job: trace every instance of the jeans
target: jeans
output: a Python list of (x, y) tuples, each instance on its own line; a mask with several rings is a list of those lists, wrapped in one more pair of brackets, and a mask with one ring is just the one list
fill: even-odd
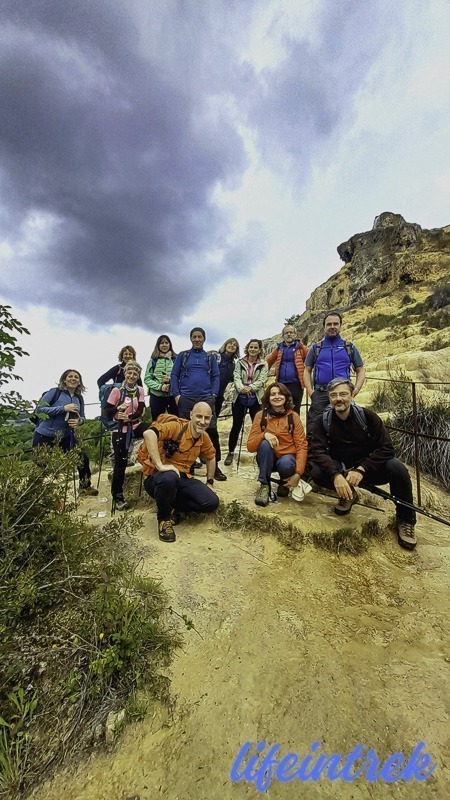
[(156, 471), (145, 479), (144, 484), (145, 491), (155, 500), (157, 507), (157, 521), (164, 521), (169, 520), (173, 509), (183, 512), (209, 513), (215, 511), (219, 504), (219, 498), (206, 484), (194, 478), (188, 478), (183, 472), (180, 477), (173, 470), (165, 472)]
[(288, 454), (277, 457), (273, 449), (267, 440), (263, 439), (257, 450), (257, 461), (259, 468), (258, 482), (268, 485), (270, 482), (271, 473), (275, 471), (279, 473), (281, 479), (287, 478), (295, 474), (296, 458), (294, 454)]

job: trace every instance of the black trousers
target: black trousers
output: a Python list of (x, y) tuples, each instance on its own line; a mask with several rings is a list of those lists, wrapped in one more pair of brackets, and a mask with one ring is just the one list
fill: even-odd
[(155, 471), (152, 475), (147, 477), (144, 482), (145, 491), (155, 500), (157, 507), (157, 521), (169, 520), (173, 509), (184, 512), (210, 513), (216, 510), (219, 504), (219, 498), (206, 484), (197, 479), (187, 477), (183, 472), (180, 477), (174, 471), (162, 472)]
[(303, 389), (299, 381), (291, 383), (286, 383), (284, 384), (291, 394), (293, 398), (294, 406), (293, 410), (299, 414), (303, 395)]
[[(123, 487), (128, 458), (129, 447), (129, 443), (127, 447), (127, 436), (126, 432), (117, 431), (113, 431), (111, 438), (114, 454), (114, 465), (111, 489), (111, 493), (114, 498), (123, 495)], [(146, 423), (141, 423), (133, 432), (132, 438), (141, 438), (144, 432), (150, 426)]]
[(218, 464), (221, 458), (221, 451), (217, 427), (217, 419), (215, 407), (216, 398), (211, 395), (204, 398), (195, 398), (182, 395), (179, 400), (177, 414), (180, 418), (190, 420), (190, 412), (197, 402), (205, 402), (210, 406), (212, 413), (211, 421), (207, 431), (207, 433), (210, 438), (216, 453), (216, 464)]
[(242, 425), (244, 424), (245, 416), (248, 408), (252, 422), (253, 421), (257, 413), (261, 408), (261, 404), (257, 402), (248, 407), (240, 401), (239, 396), (232, 405), (232, 410), (233, 422), (229, 437), (228, 448), (229, 452), (234, 452), (237, 444)]
[[(33, 438), (32, 447), (47, 446), (53, 447), (56, 443), (64, 452), (67, 452), (77, 445), (75, 437), (66, 437), (56, 441), (56, 437), (51, 437), (35, 432)], [(78, 471), (80, 483), (80, 488), (88, 488), (91, 484), (91, 474), (89, 460), (87, 454), (80, 450), (79, 456)]]
[[(389, 484), (391, 494), (395, 495), (399, 499), (412, 504), (413, 500), (412, 486), (410, 477), (405, 465), (398, 460), (394, 458), (386, 461), (379, 469), (366, 471), (363, 483), (372, 484), (376, 486), (380, 485)], [(311, 476), (317, 484), (326, 488), (334, 488), (334, 484), (332, 478), (326, 473), (320, 470), (316, 463), (312, 464)], [(416, 520), (416, 515), (415, 511), (399, 504), (396, 507), (396, 519), (409, 523), (415, 524)], [(338, 469), (342, 469), (342, 464), (335, 460), (334, 463)]]
[(310, 399), (310, 403), (307, 416), (307, 438), (310, 439), (312, 427), (317, 418), (322, 415), (323, 412), (329, 403), (328, 393), (326, 389), (314, 389)]
[(155, 421), (160, 414), (168, 413), (177, 416), (178, 412), (177, 405), (173, 396), (169, 395), (159, 396), (150, 394), (150, 405), (152, 420)]

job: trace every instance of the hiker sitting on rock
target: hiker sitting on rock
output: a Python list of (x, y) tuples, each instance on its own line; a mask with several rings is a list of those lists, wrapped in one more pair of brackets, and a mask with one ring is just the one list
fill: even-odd
[(125, 365), (124, 370), (125, 380), (121, 386), (112, 386), (104, 410), (116, 423), (116, 427), (112, 432), (111, 437), (114, 454), (114, 464), (111, 489), (115, 509), (122, 510), (130, 508), (123, 495), (123, 488), (129, 451), (133, 438), (141, 438), (148, 425), (139, 421), (145, 410), (144, 390), (138, 383), (141, 371), (140, 365), (130, 360)]
[[(337, 378), (328, 383), (328, 395), (331, 408), (324, 410), (312, 427), (311, 444), (312, 478), (318, 485), (336, 490), (339, 500), (334, 510), (339, 516), (348, 514), (356, 500), (355, 487), (364, 482), (364, 488), (389, 483), (391, 492), (397, 499), (413, 504), (411, 479), (406, 468), (396, 457), (390, 437), (380, 417), (372, 411), (355, 405), (352, 399), (354, 387), (350, 380)], [(416, 519), (415, 512), (399, 503), (397, 507), (397, 533), (399, 545), (407, 549), (413, 549), (417, 543), (414, 531)]]
[(299, 416), (293, 409), (293, 397), (283, 383), (275, 382), (267, 388), (262, 398), (262, 410), (256, 414), (248, 437), (247, 448), (250, 452), (256, 452), (259, 469), (258, 480), (260, 484), (255, 497), (255, 503), (260, 506), (267, 506), (269, 502), (271, 472), (278, 471), (281, 481), (276, 494), (280, 497), (287, 497), (290, 489), (297, 487), (305, 469), (307, 453), (306, 437)]
[[(197, 512), (208, 513), (216, 510), (219, 503), (218, 497), (210, 487), (214, 485), (214, 478), (216, 466), (214, 447), (206, 430), (210, 424), (212, 412), (209, 403), (201, 401), (195, 404), (190, 413), (190, 421), (170, 415), (161, 415), (144, 434), (144, 443), (139, 450), (137, 458), (141, 464), (145, 478), (144, 487), (147, 492), (156, 501), (159, 539), (166, 542), (173, 542), (176, 538), (173, 527), (178, 520), (178, 512)], [(206, 485), (191, 475), (191, 468), (200, 454), (206, 459)]]
[[(85, 422), (84, 401), (82, 395), (85, 389), (81, 375), (77, 370), (70, 369), (63, 372), (56, 388), (47, 391), (41, 398), (37, 405), (34, 413), (39, 416), (35, 430), (32, 444), (32, 448), (57, 445), (66, 453), (77, 445), (75, 431)], [(81, 451), (79, 460), (78, 469), (81, 495), (98, 495), (98, 490), (91, 486), (91, 472), (87, 454)]]

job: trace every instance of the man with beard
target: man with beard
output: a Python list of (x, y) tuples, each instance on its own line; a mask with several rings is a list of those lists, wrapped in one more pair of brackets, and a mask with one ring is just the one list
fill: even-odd
[[(319, 485), (328, 488), (334, 488), (340, 500), (333, 510), (339, 515), (347, 515), (356, 501), (355, 489), (362, 481), (365, 486), (389, 484), (391, 494), (401, 501), (412, 504), (413, 500), (411, 480), (406, 468), (396, 457), (390, 437), (380, 417), (372, 411), (355, 405), (353, 399), (354, 386), (350, 380), (337, 378), (328, 383), (328, 397), (331, 408), (324, 410), (312, 427), (311, 442), (312, 479)], [(414, 510), (398, 503), (396, 507), (398, 544), (406, 549), (413, 550), (417, 543), (414, 531), (416, 516)]]

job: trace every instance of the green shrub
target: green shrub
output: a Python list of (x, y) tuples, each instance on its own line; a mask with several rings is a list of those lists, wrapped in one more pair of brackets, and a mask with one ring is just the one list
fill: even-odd
[(398, 320), (396, 315), (390, 314), (378, 313), (370, 317), (368, 317), (363, 325), (367, 331), (371, 331), (375, 332), (383, 330), (386, 328), (391, 328), (398, 324)]
[[(50, 763), (55, 764), (65, 754), (88, 743), (94, 727), (146, 682), (156, 685), (159, 666), (167, 664), (174, 647), (180, 645), (180, 638), (169, 621), (168, 603), (160, 584), (140, 574), (124, 543), (141, 523), (139, 518), (124, 515), (98, 528), (77, 517), (69, 507), (62, 509), (77, 457), (76, 451), (66, 454), (55, 448), (39, 452), (39, 459), (25, 463), (16, 458), (0, 459), (0, 671), (0, 764), (5, 772), (2, 789), (5, 796), (12, 796)], [(30, 710), (19, 726), (15, 697), (19, 697), (23, 707)], [(30, 704), (38, 700), (37, 710), (32, 715)]]

